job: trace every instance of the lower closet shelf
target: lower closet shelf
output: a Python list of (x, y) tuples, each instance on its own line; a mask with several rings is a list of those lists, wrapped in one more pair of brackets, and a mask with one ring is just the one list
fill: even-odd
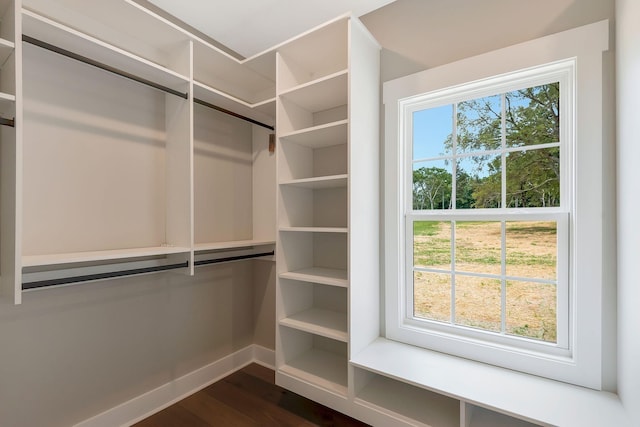
[(79, 252), (38, 255), (27, 255), (22, 257), (22, 266), (27, 267), (70, 264), (77, 263), (119, 260), (147, 257), (169, 255), (183, 253), (187, 253), (191, 250), (186, 247), (162, 246), (150, 247), (123, 249)]
[(314, 308), (291, 315), (279, 321), (281, 325), (322, 336), (347, 343), (348, 338), (347, 329), (347, 318), (346, 313), (342, 313)]
[(347, 358), (318, 348), (313, 348), (288, 362), (279, 368), (279, 372), (318, 386), (342, 395), (346, 396), (347, 392)]
[(309, 268), (286, 272), (280, 274), (280, 277), (283, 278), (328, 285), (333, 286), (348, 287), (348, 275), (347, 270), (343, 270), (317, 267)]

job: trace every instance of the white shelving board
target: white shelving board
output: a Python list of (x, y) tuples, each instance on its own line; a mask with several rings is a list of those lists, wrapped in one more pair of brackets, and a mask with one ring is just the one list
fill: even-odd
[(198, 81), (194, 81), (193, 89), (195, 98), (209, 103), (260, 122), (270, 125), (274, 125), (275, 111), (275, 98), (269, 99), (258, 104), (251, 104), (219, 90)]
[(292, 315), (279, 321), (281, 325), (318, 335), (333, 339), (338, 341), (347, 342), (348, 337), (347, 330), (347, 314), (343, 313), (315, 308), (312, 308)]
[(346, 188), (348, 184), (348, 174), (341, 174), (339, 175), (335, 175), (300, 179), (285, 181), (280, 183), (280, 185), (287, 186), (292, 186), (302, 188), (313, 189)]
[(343, 70), (317, 80), (298, 86), (280, 94), (280, 96), (310, 112), (317, 112), (327, 110), (339, 106), (347, 104), (348, 100), (348, 70)]
[(443, 427), (460, 427), (460, 404), (458, 400), (434, 393), (382, 376), (377, 375), (356, 395), (355, 403), (384, 412), (392, 412), (396, 417), (409, 421), (417, 421), (426, 426)]
[(250, 247), (259, 246), (274, 245), (276, 241), (270, 240), (239, 240), (237, 241), (216, 242), (206, 243), (198, 243), (194, 245), (194, 249), (196, 252), (201, 251), (207, 251), (220, 250), (231, 249), (246, 248)]
[(45, 255), (26, 255), (22, 257), (22, 267), (29, 267), (55, 265), (90, 262), (105, 261), (167, 255), (183, 253), (188, 253), (191, 249), (182, 247), (159, 246), (161, 247), (153, 247), (122, 249), (113, 250), (91, 251), (68, 253), (64, 253)]
[(321, 349), (313, 348), (288, 362), (279, 369), (279, 371), (304, 381), (309, 381), (321, 387), (342, 395), (347, 395), (347, 358)]
[(291, 232), (303, 232), (326, 233), (331, 233), (344, 234), (348, 232), (348, 229), (345, 227), (280, 227), (280, 231)]
[(184, 91), (189, 78), (158, 64), (138, 56), (59, 23), (30, 11), (23, 9), (23, 31), (25, 35), (88, 58), (133, 75), (178, 91)]
[(348, 274), (347, 270), (332, 269), (326, 268), (315, 267), (313, 268), (308, 268), (294, 271), (284, 272), (279, 275), (282, 278), (302, 281), (305, 282), (315, 283), (333, 286), (344, 287), (348, 287)]
[(287, 133), (281, 136), (280, 139), (302, 145), (311, 148), (320, 148), (347, 143), (348, 135), (348, 119), (338, 121), (296, 131)]
[(14, 50), (15, 46), (16, 45), (12, 42), (4, 39), (0, 39), (0, 66), (2, 66)]

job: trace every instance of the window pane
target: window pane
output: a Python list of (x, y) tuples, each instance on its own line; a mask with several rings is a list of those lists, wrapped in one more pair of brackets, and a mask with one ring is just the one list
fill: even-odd
[(516, 281), (508, 281), (506, 295), (506, 330), (508, 334), (551, 342), (556, 342), (557, 338), (556, 293), (556, 285)]
[(451, 167), (450, 162), (442, 161), (422, 162), (414, 163), (413, 178), (413, 210), (451, 209), (452, 182)]
[(515, 147), (559, 142), (559, 126), (560, 122), (559, 111), (559, 83), (543, 85), (506, 93), (505, 97), (506, 107), (506, 147)]
[(456, 209), (477, 208), (499, 208), (501, 203), (502, 180), (501, 175), (501, 156), (489, 155), (483, 156), (470, 156), (461, 158), (457, 161), (456, 170)]
[(451, 222), (425, 221), (416, 221), (414, 224), (414, 265), (419, 267), (443, 269), (444, 270), (451, 270)]
[(555, 207), (560, 206), (560, 186), (559, 176), (560, 172), (559, 153), (559, 148), (553, 148), (514, 152), (508, 153), (506, 160), (506, 172), (507, 188), (506, 201), (507, 207), (515, 208), (522, 207)]
[(413, 113), (413, 160), (440, 157), (451, 153), (451, 138), (453, 126), (453, 105), (445, 105), (445, 106), (417, 111)]
[(457, 135), (456, 154), (488, 150), (495, 150), (501, 148), (502, 122), (501, 116), (502, 112), (500, 95), (485, 97), (457, 103)]
[(533, 278), (551, 280), (556, 280), (557, 262), (557, 222), (549, 221), (506, 221), (506, 272), (508, 276), (514, 277)]
[(480, 277), (456, 275), (455, 282), (455, 323), (459, 325), (471, 327), (491, 331), (501, 331), (501, 281), (499, 280)]
[(414, 316), (420, 318), (445, 322), (450, 322), (451, 310), (451, 274), (446, 274), (423, 272), (414, 272)]
[(501, 274), (501, 222), (467, 222), (457, 221), (455, 227), (455, 257), (456, 261), (455, 270), (460, 271), (478, 273)]

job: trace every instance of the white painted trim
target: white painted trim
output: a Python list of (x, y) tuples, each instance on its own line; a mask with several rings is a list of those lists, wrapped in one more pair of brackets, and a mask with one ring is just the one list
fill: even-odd
[(75, 427), (100, 427), (129, 426), (144, 419), (177, 402), (238, 370), (252, 363), (256, 363), (271, 369), (274, 368), (275, 355), (274, 351), (258, 345), (250, 345), (238, 351), (141, 395), (75, 425)]

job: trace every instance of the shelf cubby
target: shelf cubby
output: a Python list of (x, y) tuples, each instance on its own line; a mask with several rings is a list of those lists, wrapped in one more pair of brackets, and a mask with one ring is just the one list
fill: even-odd
[(291, 141), (281, 139), (279, 181), (281, 183), (285, 183), (297, 180), (304, 180), (312, 178), (327, 178), (332, 179), (340, 175), (344, 178), (348, 171), (347, 143), (338, 143), (315, 148), (290, 142)]
[(347, 268), (347, 235), (343, 233), (285, 232), (280, 231), (280, 244), (279, 251), (283, 255), (281, 259), (281, 272), (294, 272), (304, 270), (319, 268), (331, 271), (345, 271)]
[(464, 421), (464, 427), (535, 427), (539, 425), (504, 414), (487, 409), (467, 402), (463, 402), (465, 418)]
[(310, 382), (320, 387), (343, 396), (347, 396), (347, 347), (346, 343), (281, 325), (279, 329), (279, 334), (282, 341), (282, 357), (283, 363), (279, 369), (279, 373), (288, 375), (302, 381)]
[(355, 404), (371, 409), (389, 417), (394, 418), (410, 425), (414, 425), (434, 427), (460, 427), (460, 401), (434, 392), (372, 372), (360, 369), (354, 368), (355, 387), (356, 391), (354, 400)]
[(337, 19), (298, 37), (277, 49), (281, 59), (278, 78), (278, 83), (281, 92), (314, 81), (344, 70), (348, 67), (348, 21), (344, 19)]
[(335, 228), (337, 232), (347, 231), (347, 187), (311, 188), (292, 185), (281, 186), (280, 192), (281, 196), (280, 205), (279, 225), (281, 229), (293, 227), (314, 228)]
[(283, 310), (279, 321), (280, 325), (308, 332), (336, 340), (346, 342), (348, 337), (347, 328), (347, 300), (346, 289), (342, 288), (293, 280), (283, 280), (281, 284), (282, 291), (280, 295)]

